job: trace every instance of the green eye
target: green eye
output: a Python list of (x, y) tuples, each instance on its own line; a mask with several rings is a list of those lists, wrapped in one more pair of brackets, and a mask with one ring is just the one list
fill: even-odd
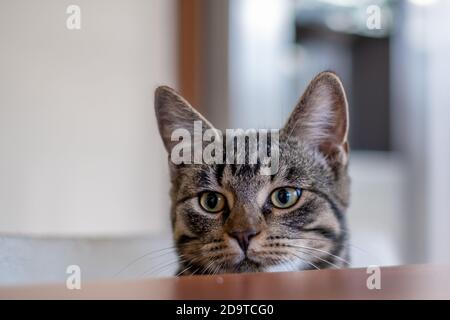
[(205, 192), (203, 193), (202, 193), (199, 199), (200, 204), (202, 208), (208, 212), (213, 213), (217, 213), (223, 210), (226, 202), (224, 196), (219, 193), (215, 192)]
[(270, 198), (273, 205), (278, 208), (285, 209), (291, 207), (297, 203), (301, 195), (301, 189), (297, 188), (283, 187), (273, 191)]

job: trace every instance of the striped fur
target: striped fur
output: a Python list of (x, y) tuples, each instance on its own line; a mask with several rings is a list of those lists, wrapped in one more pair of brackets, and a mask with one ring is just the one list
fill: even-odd
[[(288, 271), (346, 266), (349, 260), (347, 247), (348, 235), (345, 212), (349, 204), (348, 149), (347, 137), (348, 127), (348, 116), (347, 103), (341, 82), (336, 75), (330, 72), (325, 72), (318, 75), (308, 87), (281, 132), (279, 146), (279, 171), (271, 176), (260, 175), (261, 164), (219, 164), (215, 165), (197, 164), (185, 164), (175, 165), (169, 160), (172, 187), (171, 192), (172, 203), (171, 216), (173, 235), (180, 261), (179, 275), (212, 274), (236, 272)], [(162, 87), (156, 91), (156, 113), (162, 137), (168, 152), (173, 144), (168, 138), (171, 130), (178, 128), (191, 128), (193, 119), (204, 119), (183, 99), (170, 88)], [(302, 188), (302, 194), (297, 204), (288, 209), (277, 209), (270, 203), (270, 193), (277, 188), (286, 186)], [(228, 205), (223, 212), (216, 214), (208, 213), (200, 207), (198, 197), (203, 191), (215, 191), (224, 195)], [(230, 234), (235, 230), (242, 230), (247, 228), (257, 229), (257, 235), (252, 238), (245, 254), (237, 242)], [(224, 157), (228, 143), (224, 142)], [(212, 127), (210, 123), (204, 122), (207, 128)]]

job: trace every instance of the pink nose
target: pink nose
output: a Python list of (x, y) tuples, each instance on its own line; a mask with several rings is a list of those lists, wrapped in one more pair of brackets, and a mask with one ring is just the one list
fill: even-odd
[(257, 234), (255, 230), (249, 229), (250, 230), (232, 232), (231, 231), (230, 236), (236, 239), (239, 245), (244, 252), (246, 252), (248, 248), (250, 240)]

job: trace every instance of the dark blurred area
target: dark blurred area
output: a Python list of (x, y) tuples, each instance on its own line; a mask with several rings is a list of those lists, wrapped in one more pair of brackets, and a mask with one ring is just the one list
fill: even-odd
[[(302, 19), (299, 17), (296, 25), (295, 42), (298, 46), (307, 50), (310, 56), (324, 55), (329, 64), (337, 66), (346, 65), (348, 69), (341, 72), (347, 78), (343, 80), (347, 84), (347, 97), (349, 102), (352, 125), (349, 139), (353, 150), (378, 150), (387, 151), (391, 149), (389, 125), (390, 121), (389, 60), (389, 35), (385, 34), (381, 36), (373, 37), (367, 35), (338, 32), (318, 23), (302, 23)], [(340, 53), (346, 61), (340, 61), (340, 55), (334, 52)], [(372, 86), (375, 82), (378, 86)]]

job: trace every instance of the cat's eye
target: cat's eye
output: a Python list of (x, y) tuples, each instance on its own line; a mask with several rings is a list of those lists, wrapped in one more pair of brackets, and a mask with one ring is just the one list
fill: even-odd
[(270, 198), (273, 205), (278, 208), (285, 209), (291, 207), (297, 203), (300, 198), (301, 194), (301, 189), (297, 188), (286, 187), (282, 187), (277, 189), (273, 191)]
[(223, 195), (219, 193), (215, 192), (205, 192), (200, 195), (199, 202), (202, 208), (208, 212), (213, 213), (217, 213), (221, 211), (225, 208), (226, 201)]

